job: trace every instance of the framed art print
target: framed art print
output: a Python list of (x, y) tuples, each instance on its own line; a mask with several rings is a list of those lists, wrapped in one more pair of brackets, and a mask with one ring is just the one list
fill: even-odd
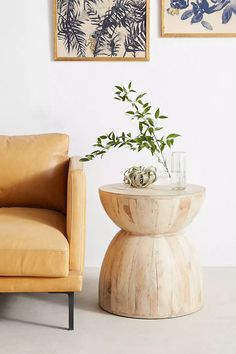
[(162, 0), (162, 36), (167, 37), (236, 37), (236, 0), (193, 0), (195, 1), (187, 0)]
[(149, 0), (54, 0), (54, 18), (55, 60), (88, 60), (93, 61), (97, 60), (144, 61), (149, 60)]

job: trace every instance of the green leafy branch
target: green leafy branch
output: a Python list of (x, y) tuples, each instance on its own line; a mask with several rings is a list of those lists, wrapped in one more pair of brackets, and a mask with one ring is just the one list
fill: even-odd
[(138, 94), (137, 91), (132, 88), (132, 82), (129, 82), (128, 87), (116, 86), (115, 99), (120, 101), (130, 103), (131, 109), (125, 113), (132, 119), (136, 121), (138, 125), (138, 134), (134, 136), (129, 132), (127, 133), (123, 132), (119, 135), (114, 133), (113, 131), (107, 134), (103, 134), (97, 138), (97, 142), (93, 145), (96, 149), (81, 159), (81, 161), (89, 161), (98, 156), (102, 157), (110, 150), (114, 148), (127, 148), (130, 150), (138, 152), (145, 149), (149, 150), (152, 156), (156, 156), (159, 163), (164, 167), (170, 178), (170, 174), (164, 152), (165, 148), (169, 146), (170, 150), (174, 144), (176, 138), (180, 136), (179, 134), (173, 133), (166, 136), (159, 136), (160, 132), (163, 128), (160, 124), (162, 120), (167, 119), (167, 116), (162, 115), (159, 108), (152, 114), (152, 107), (149, 102), (144, 102), (145, 93)]

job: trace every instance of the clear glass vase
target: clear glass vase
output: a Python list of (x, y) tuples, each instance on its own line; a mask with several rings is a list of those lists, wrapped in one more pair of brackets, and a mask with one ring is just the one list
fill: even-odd
[(172, 153), (171, 162), (171, 181), (172, 189), (175, 190), (184, 190), (186, 187), (186, 153), (184, 152), (174, 152)]

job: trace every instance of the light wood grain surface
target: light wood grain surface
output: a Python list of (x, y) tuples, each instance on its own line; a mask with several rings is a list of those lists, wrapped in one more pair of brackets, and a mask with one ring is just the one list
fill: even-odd
[(186, 189), (180, 191), (172, 189), (170, 185), (161, 186), (157, 184), (153, 184), (145, 188), (135, 188), (123, 183), (118, 184), (114, 184), (102, 186), (98, 190), (104, 193), (108, 193), (126, 195), (141, 197), (143, 196), (168, 197), (175, 197), (180, 198), (189, 195), (201, 194), (205, 192), (205, 188), (201, 186), (195, 185), (187, 185)]
[(121, 185), (102, 186), (99, 191), (102, 204), (109, 217), (122, 229), (113, 239), (106, 253), (100, 273), (99, 290), (99, 304), (106, 311), (123, 316), (141, 318), (163, 318), (181, 316), (194, 312), (201, 308), (203, 300), (201, 272), (198, 260), (192, 244), (185, 236), (182, 231), (192, 220), (199, 210), (204, 198), (205, 188), (198, 186), (188, 186), (186, 190), (180, 192), (172, 191), (167, 187), (159, 187), (153, 186), (146, 189), (136, 189)]
[(124, 230), (138, 234), (154, 234), (175, 233), (187, 226), (196, 215), (202, 203), (204, 196), (204, 187), (190, 185), (183, 191), (173, 191), (170, 187), (150, 186), (144, 189), (131, 188), (124, 185), (116, 184), (102, 187), (99, 190), (101, 201), (106, 212), (113, 222), (119, 227)]

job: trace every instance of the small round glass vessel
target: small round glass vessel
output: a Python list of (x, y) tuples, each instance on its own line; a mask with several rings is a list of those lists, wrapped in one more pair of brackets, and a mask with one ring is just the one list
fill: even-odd
[(181, 152), (174, 152), (172, 153), (171, 162), (171, 181), (172, 189), (175, 190), (184, 190), (186, 187), (186, 154), (187, 153), (179, 151)]

